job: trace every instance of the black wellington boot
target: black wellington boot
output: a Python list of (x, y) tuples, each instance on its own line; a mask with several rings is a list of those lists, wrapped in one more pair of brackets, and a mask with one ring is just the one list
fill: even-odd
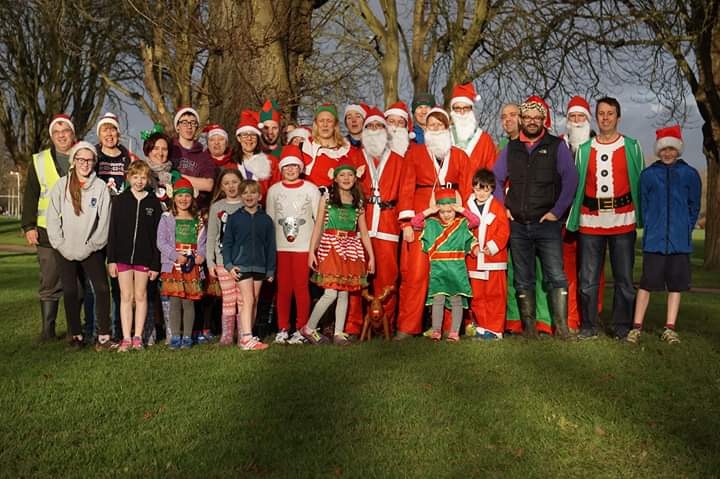
[(556, 334), (560, 339), (565, 340), (569, 339), (570, 336), (567, 324), (568, 306), (568, 292), (566, 288), (555, 288), (550, 291), (549, 300), (550, 298), (550, 306), (552, 317), (552, 321), (555, 327)]
[(59, 301), (41, 301), (42, 331), (40, 338), (41, 341), (51, 341), (57, 339), (56, 334), (56, 321), (59, 305)]
[(535, 339), (538, 337), (535, 324), (536, 322), (536, 301), (534, 291), (516, 291), (516, 297), (521, 321), (523, 328), (523, 336), (528, 339)]

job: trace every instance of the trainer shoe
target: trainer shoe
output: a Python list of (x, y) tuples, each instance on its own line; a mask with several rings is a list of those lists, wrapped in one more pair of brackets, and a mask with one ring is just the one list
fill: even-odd
[(589, 330), (581, 330), (577, 337), (578, 337), (579, 340), (592, 340), (600, 338), (596, 330), (591, 329)]
[(193, 341), (192, 337), (183, 337), (181, 342), (180, 349), (188, 349), (192, 348), (193, 344)]
[(459, 333), (457, 332), (450, 332), (447, 336), (446, 341), (451, 342), (459, 342), (460, 340)]
[(299, 344), (303, 344), (307, 343), (307, 341), (300, 331), (295, 331), (289, 338), (287, 341), (287, 344), (295, 345)]
[(441, 330), (431, 330), (430, 339), (434, 341), (440, 341), (442, 338), (442, 334)]
[(674, 330), (666, 328), (663, 332), (661, 336), (661, 340), (666, 342), (670, 344), (675, 344), (680, 343), (680, 339), (679, 336)]
[(431, 328), (430, 328), (423, 332), (423, 337), (426, 337), (431, 338), (434, 332), (434, 331), (431, 326)]
[(173, 350), (176, 350), (180, 348), (182, 344), (182, 337), (180, 336), (171, 336), (169, 342), (168, 347)]
[(351, 342), (348, 338), (348, 335), (344, 333), (336, 333), (333, 337), (333, 342), (335, 345), (342, 346), (347, 346), (351, 344)]
[(129, 339), (122, 339), (118, 347), (118, 352), (128, 352), (132, 345), (132, 341)]
[(501, 338), (503, 337), (485, 329), (482, 333), (478, 331), (473, 339), (476, 340), (487, 341), (491, 341), (503, 339)]
[(637, 328), (633, 328), (635, 329), (630, 330), (625, 339), (628, 343), (634, 344), (638, 344), (640, 341), (641, 334), (641, 330)]
[(465, 335), (469, 337), (473, 337), (476, 336), (478, 329), (474, 322), (471, 322), (466, 325), (465, 331)]
[(301, 333), (311, 344), (316, 345), (328, 343), (329, 339), (325, 336), (321, 334), (315, 329), (309, 329), (305, 326), (301, 331)]
[(268, 344), (261, 342), (259, 338), (255, 336), (251, 336), (250, 338), (245, 341), (239, 341), (239, 347), (243, 350), (249, 351), (250, 350), (263, 350), (268, 348), (269, 346)]
[(143, 345), (142, 338), (138, 336), (136, 336), (132, 338), (132, 349), (135, 350), (141, 350), (143, 349)]
[(274, 343), (281, 344), (287, 344), (290, 337), (288, 333), (288, 331), (283, 329), (278, 332), (275, 337), (274, 342)]
[(99, 339), (95, 345), (95, 350), (98, 352), (104, 351), (108, 351), (114, 349), (118, 347), (117, 343), (114, 343), (111, 339), (107, 339), (103, 342), (102, 343)]

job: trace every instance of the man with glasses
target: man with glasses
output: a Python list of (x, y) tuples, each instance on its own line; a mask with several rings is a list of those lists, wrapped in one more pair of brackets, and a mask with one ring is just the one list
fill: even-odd
[(51, 147), (33, 155), (31, 168), (29, 168), (24, 196), (22, 219), (22, 227), (28, 244), (37, 246), (37, 256), (41, 271), (39, 292), (42, 320), (42, 331), (40, 339), (44, 341), (56, 339), (55, 327), (59, 303), (62, 293), (59, 266), (53, 249), (50, 244), (47, 233), (47, 211), (50, 201), (50, 191), (59, 178), (67, 173), (69, 165), (69, 153), (75, 141), (75, 132), (73, 123), (68, 115), (58, 114), (50, 121), (49, 132), (52, 143)]
[(536, 96), (531, 96), (520, 107), (521, 132), (518, 138), (510, 141), (499, 157), (494, 168), (496, 183), (495, 196), (504, 203), (511, 222), (510, 244), (514, 274), (514, 283), (524, 336), (528, 338), (536, 337), (535, 258), (539, 257), (542, 267), (544, 280), (550, 292), (551, 313), (557, 334), (564, 339), (569, 337), (567, 325), (567, 279), (563, 270), (562, 249), (562, 218), (570, 205), (577, 186), (577, 174), (570, 151), (564, 142), (546, 130), (548, 109), (544, 101)]

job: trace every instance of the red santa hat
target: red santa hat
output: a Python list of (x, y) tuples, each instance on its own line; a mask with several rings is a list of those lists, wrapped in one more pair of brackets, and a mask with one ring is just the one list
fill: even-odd
[(456, 85), (453, 89), (451, 98), (450, 103), (450, 107), (457, 103), (473, 106), (475, 102), (480, 100), (481, 97), (478, 95), (473, 84), (471, 82), (466, 84)]
[(259, 136), (262, 134), (258, 128), (259, 122), (259, 113), (252, 110), (242, 110), (240, 116), (239, 122), (236, 128), (236, 132), (235, 133), (236, 137), (244, 133), (251, 133)]
[(299, 137), (303, 138), (303, 141), (307, 141), (311, 134), (311, 129), (306, 126), (298, 126), (286, 135), (286, 140), (288, 143), (293, 139)]
[(669, 127), (658, 129), (656, 132), (655, 154), (658, 155), (661, 150), (668, 147), (676, 149), (681, 155), (684, 147), (680, 125), (674, 125)]
[(386, 126), (386, 122), (385, 117), (382, 111), (380, 111), (377, 107), (365, 105), (364, 106), (366, 109), (366, 114), (364, 120), (363, 127), (365, 127), (372, 122), (379, 122)]
[(228, 134), (221, 125), (217, 124), (209, 124), (202, 130), (206, 135), (208, 139), (214, 136), (218, 135), (223, 137), (227, 142), (228, 138)]
[(49, 125), (49, 132), (52, 137), (52, 130), (55, 125), (62, 122), (67, 123), (67, 124), (75, 134), (75, 129), (71, 119), (69, 115), (65, 114), (57, 114), (53, 116)]
[(583, 97), (579, 96), (573, 96), (570, 100), (568, 104), (567, 111), (568, 117), (570, 113), (581, 113), (585, 115), (589, 122), (592, 117), (590, 110), (590, 106), (588, 102)]
[(278, 104), (273, 100), (268, 99), (264, 103), (259, 113), (259, 117), (258, 128), (264, 128), (266, 121), (275, 121), (279, 125), (282, 117), (280, 108)]
[(433, 107), (428, 113), (426, 118), (426, 122), (428, 117), (432, 116), (444, 123), (446, 129), (449, 128), (450, 123), (450, 119), (448, 114), (443, 108), (439, 107)]
[(544, 115), (545, 119), (544, 123), (544, 127), (548, 129), (552, 126), (550, 109), (547, 103), (540, 97), (536, 95), (529, 96), (524, 103), (520, 105), (520, 111), (522, 116), (526, 112), (534, 110), (539, 112)]
[(384, 113), (386, 121), (390, 115), (396, 115), (402, 117), (406, 121), (410, 139), (414, 139), (416, 135), (413, 130), (412, 119), (410, 115), (406, 104), (402, 101), (398, 101), (390, 105)]
[(345, 107), (343, 118), (347, 117), (350, 112), (355, 112), (360, 114), (364, 118), (366, 117), (367, 111), (366, 112), (367, 105), (361, 103), (359, 104), (349, 104)]
[(96, 134), (99, 138), (102, 125), (107, 124), (114, 126), (119, 133), (120, 129), (119, 124), (118, 117), (110, 112), (106, 112), (98, 121), (96, 128)]
[(278, 167), (281, 171), (284, 166), (292, 165), (296, 165), (300, 167), (301, 172), (304, 166), (304, 163), (302, 159), (302, 153), (300, 149), (297, 145), (287, 144), (289, 145), (284, 146), (281, 153), (281, 158), (278, 164)]
[(456, 190), (449, 188), (443, 188), (435, 191), (435, 202), (437, 205), (448, 204), (456, 204), (457, 200), (456, 194), (457, 196)]
[(189, 106), (181, 106), (177, 112), (174, 117), (174, 126), (177, 126), (180, 120), (183, 115), (189, 114), (193, 115), (198, 123), (200, 122), (200, 117), (196, 110)]

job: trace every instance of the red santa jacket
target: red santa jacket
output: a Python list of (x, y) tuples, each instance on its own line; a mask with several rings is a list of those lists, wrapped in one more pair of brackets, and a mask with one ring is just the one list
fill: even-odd
[(377, 164), (373, 159), (369, 158), (364, 149), (353, 148), (350, 152), (350, 159), (357, 168), (364, 167), (364, 171), (360, 178), (360, 185), (367, 202), (365, 208), (366, 220), (370, 237), (395, 242), (399, 241), (400, 226), (398, 222), (398, 195), (400, 187), (403, 157), (387, 149)]
[(412, 219), (415, 215), (428, 207), (432, 193), (435, 189), (447, 186), (458, 189), (461, 181), (463, 167), (467, 165), (469, 160), (467, 156), (462, 150), (451, 146), (449, 157), (441, 165), (432, 157), (425, 144), (411, 144), (404, 158), (400, 184), (398, 210), (399, 210), (398, 219), (402, 221)]
[(492, 171), (494, 165), (497, 158), (497, 152), (495, 144), (489, 134), (478, 128), (468, 143), (463, 150), (469, 157), (469, 163), (463, 168), (460, 191), (463, 198), (467, 198), (472, 192), (472, 179), (475, 173), (479, 169), (484, 168)]
[[(509, 222), (504, 206), (492, 196), (482, 205), (482, 210), (479, 209), (475, 201), (475, 197), (472, 193), (467, 200), (466, 207), (480, 219), (478, 227), (474, 232), (480, 247), (480, 251), (477, 258), (468, 257), (466, 261), (469, 277), (476, 279), (489, 279), (488, 271), (506, 270), (508, 257), (507, 246), (509, 240), (510, 230)], [(483, 254), (482, 250), (487, 246), (490, 251), (490, 255)]]
[(327, 187), (331, 185), (333, 180), (330, 171), (334, 169), (338, 162), (343, 158), (348, 157), (350, 149), (349, 145), (344, 145), (338, 148), (326, 148), (315, 142), (310, 138), (302, 144), (303, 159), (305, 166), (305, 178), (318, 186)]
[(237, 165), (238, 170), (244, 179), (251, 179), (257, 181), (260, 185), (263, 205), (268, 190), (270, 186), (278, 181), (279, 177), (278, 166), (277, 160), (271, 155), (263, 153), (257, 153), (250, 158)]

